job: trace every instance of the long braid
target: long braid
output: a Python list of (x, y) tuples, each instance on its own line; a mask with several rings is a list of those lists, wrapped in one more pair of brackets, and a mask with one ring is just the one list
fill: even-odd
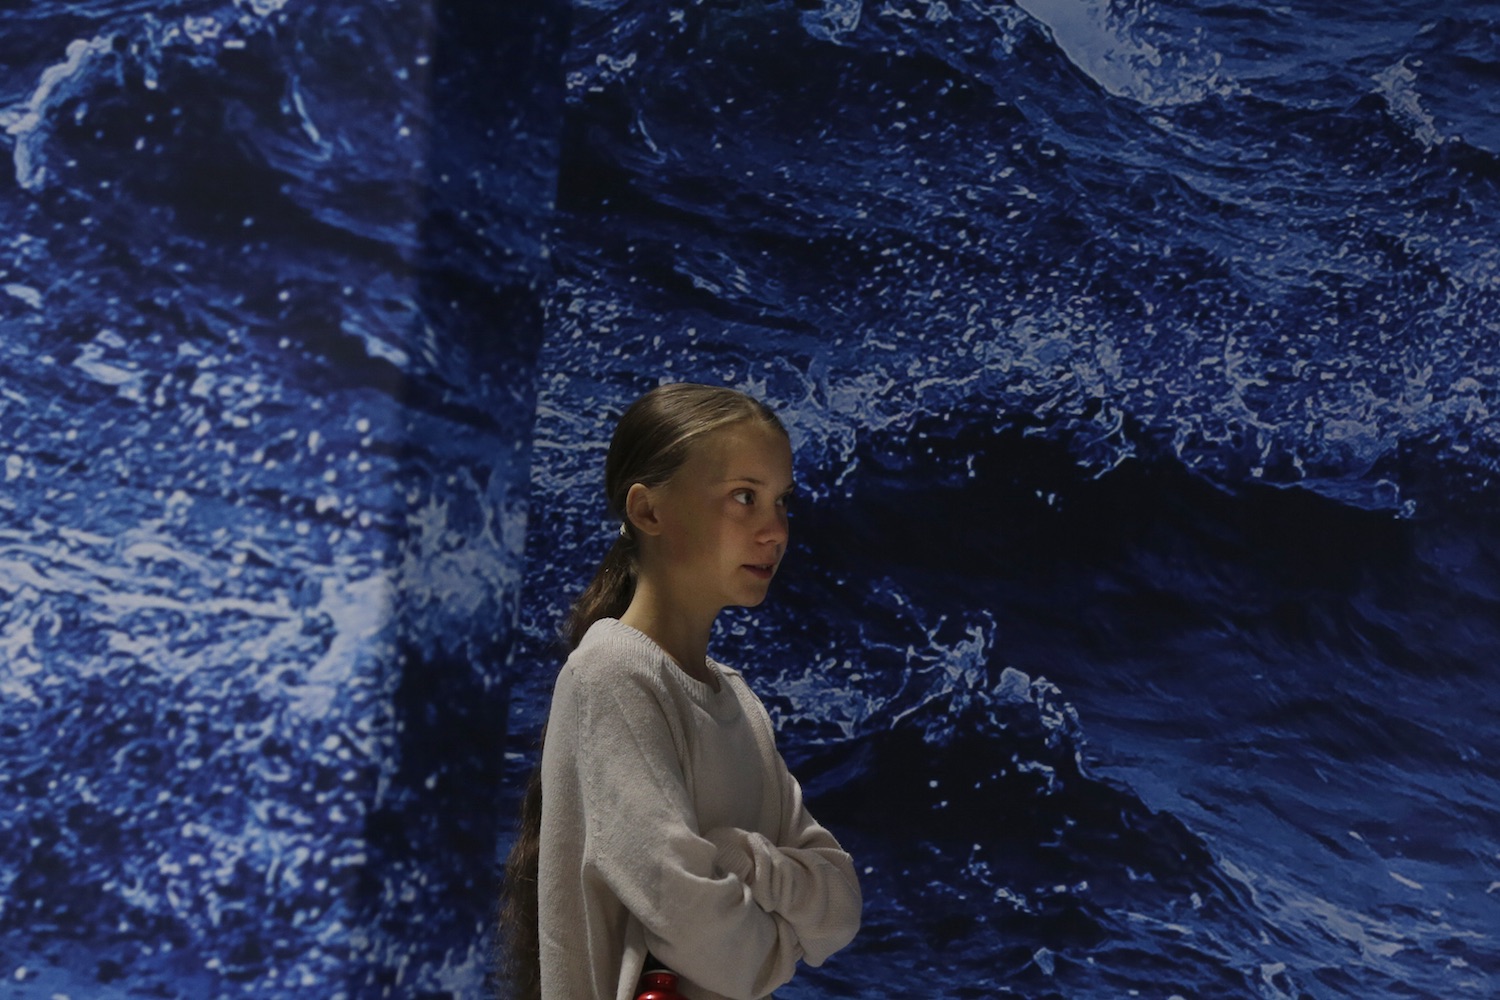
[[(518, 835), (507, 857), (498, 917), (499, 940), (497, 949), (501, 974), (498, 983), (503, 999), (507, 985), (512, 1000), (541, 1000), (538, 881), (541, 834), (542, 784), (539, 745), (538, 761), (529, 777), (520, 810)], [(545, 725), (540, 742), (545, 743)]]

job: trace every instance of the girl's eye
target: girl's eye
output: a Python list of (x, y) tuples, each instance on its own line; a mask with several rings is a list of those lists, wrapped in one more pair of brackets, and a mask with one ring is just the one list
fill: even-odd
[(748, 506), (753, 504), (754, 498), (753, 491), (747, 490), (739, 490), (732, 493), (733, 498), (742, 505)]

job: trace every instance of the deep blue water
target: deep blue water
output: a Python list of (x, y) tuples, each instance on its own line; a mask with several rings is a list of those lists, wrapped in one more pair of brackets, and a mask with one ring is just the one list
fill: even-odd
[(793, 429), (801, 491), (788, 567), (763, 610), (726, 616), (717, 653), (744, 668), (770, 706), (819, 816), (846, 840), (866, 873), (867, 925), (853, 947), (783, 991), (789, 997), (884, 995), (893, 988), (968, 997), (1480, 997), (1500, 989), (1500, 699), (1494, 694), (1500, 635), (1500, 532), (1495, 518), (1500, 450), (1500, 135), (1494, 123), (1500, 5), (889, 2), (578, 4), (575, 8), (553, 255), (557, 280), (541, 361), (525, 625), (537, 671), (516, 704), (535, 729), (553, 666), (542, 645), (612, 531), (596, 501), (603, 442), (618, 407), (661, 377), (731, 382), (773, 401)]
[(854, 946), (778, 994), (796, 998), (885, 995), (892, 983), (950, 997), (1488, 997), (1500, 992), (1500, 519), (1500, 136), (1496, 116), (1500, 5), (868, 1), (575, 3), (570, 22), (554, 4), (118, 2), (27, 5), (0, 25), (0, 367), (0, 761), (0, 996), (478, 996), (493, 869), (556, 668), (552, 630), (612, 533), (597, 498), (607, 428), (622, 405), (663, 377), (734, 383), (772, 401), (794, 432), (800, 487), (792, 557), (764, 609), (725, 614), (715, 653), (743, 668), (776, 717), (787, 758), (865, 873), (866, 927)]
[(491, 902), (506, 708), (503, 673), (519, 589), (544, 268), (540, 242), (554, 188), (563, 19), (545, 5), (247, 2), (34, 3), (6, 12), (0, 26), (0, 414), (5, 429), (0, 514), (0, 985), (5, 997), (401, 997), (479, 993)]

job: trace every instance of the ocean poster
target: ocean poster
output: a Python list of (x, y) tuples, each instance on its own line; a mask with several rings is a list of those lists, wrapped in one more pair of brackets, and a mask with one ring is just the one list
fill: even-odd
[(545, 271), (542, 239), (555, 184), (563, 20), (542, 5), (252, 2), (37, 4), (4, 14), (0, 37), (0, 424), (0, 996), (53, 999), (480, 996), (486, 963), (507, 714), (506, 667), (517, 620)]
[(767, 400), (791, 429), (798, 483), (790, 553), (764, 606), (722, 615), (713, 653), (741, 670), (766, 704), (814, 812), (856, 857), (867, 907), (855, 944), (778, 992), (778, 997), (1253, 998), (1493, 997), (1500, 988), (1500, 175), (1499, 6), (809, 0), (358, 4), (245, 2), (33, 4), (0, 23), (0, 423), (0, 998), (483, 997), (496, 880), (557, 667), (560, 617), (611, 541), (601, 488), (604, 443), (622, 407), (660, 381), (728, 383)]
[(772, 402), (792, 428), (799, 482), (788, 557), (764, 606), (726, 617), (715, 649), (759, 690), (816, 814), (855, 854), (866, 894), (865, 924), (854, 944), (777, 995), (1117, 998), (1486, 997), (1500, 991), (1500, 519), (1500, 186), (1495, 4), (1238, 4), (827, 0), (791, 3), (574, 4), (552, 256), (555, 280), (540, 363), (523, 624), (539, 651), (536, 681), (518, 677), (515, 719), (539, 718), (555, 663), (541, 646), (611, 538), (600, 495), (601, 444), (621, 406), (658, 380), (690, 379), (740, 386)]

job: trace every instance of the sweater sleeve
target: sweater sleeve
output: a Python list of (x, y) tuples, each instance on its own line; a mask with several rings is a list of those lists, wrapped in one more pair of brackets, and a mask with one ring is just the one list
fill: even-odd
[(861, 923), (862, 895), (851, 857), (842, 849), (831, 833), (815, 821), (803, 804), (800, 786), (777, 754), (782, 792), (782, 826), (775, 841), (760, 833), (730, 828), (713, 829), (705, 835), (714, 845), (716, 867), (744, 882), (757, 905), (791, 923), (810, 965), (821, 965), (826, 958), (852, 941)]
[(576, 758), (585, 814), (584, 864), (590, 878), (601, 879), (643, 926), (651, 953), (688, 979), (726, 997), (748, 1000), (766, 996), (791, 978), (804, 950), (787, 920), (756, 905), (744, 883), (715, 869), (715, 846), (700, 835), (664, 707), (665, 695), (644, 671), (613, 671), (581, 678), (577, 688), (578, 705)]

